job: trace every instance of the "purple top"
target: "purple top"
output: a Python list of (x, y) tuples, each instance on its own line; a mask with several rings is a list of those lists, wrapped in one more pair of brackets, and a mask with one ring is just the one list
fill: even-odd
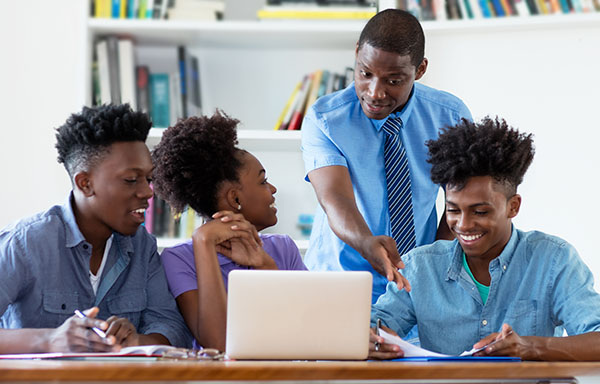
[[(164, 249), (161, 255), (162, 263), (166, 273), (169, 289), (175, 298), (187, 291), (198, 289), (195, 263), (193, 251), (192, 239), (172, 247)], [(272, 234), (258, 234), (263, 242), (263, 250), (273, 258), (279, 270), (308, 270), (301, 258), (298, 248), (292, 239), (288, 235)], [(227, 290), (228, 276), (230, 271), (238, 269), (250, 269), (250, 267), (240, 265), (223, 255), (219, 253), (217, 254), (225, 287)]]

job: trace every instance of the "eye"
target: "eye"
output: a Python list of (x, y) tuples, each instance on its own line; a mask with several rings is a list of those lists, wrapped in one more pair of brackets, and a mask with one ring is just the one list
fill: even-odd
[(149, 185), (150, 184), (151, 184), (153, 180), (152, 178), (146, 178), (146, 179)]
[(268, 182), (268, 178), (266, 178), (260, 183), (263, 184), (267, 184)]
[(400, 85), (404, 82), (400, 79), (392, 79), (394, 80), (389, 80), (388, 82), (389, 84), (395, 86)]
[(451, 208), (447, 207), (446, 210), (447, 213), (458, 213), (459, 211), (459, 210), (455, 208)]
[(476, 215), (483, 216), (487, 214), (489, 212), (487, 211), (475, 211), (474, 214)]
[(123, 180), (126, 181), (124, 182), (131, 184), (132, 184), (137, 182), (137, 179), (135, 178), (128, 178)]
[(361, 76), (367, 78), (371, 76), (371, 73), (367, 72), (364, 70), (360, 70), (360, 72)]

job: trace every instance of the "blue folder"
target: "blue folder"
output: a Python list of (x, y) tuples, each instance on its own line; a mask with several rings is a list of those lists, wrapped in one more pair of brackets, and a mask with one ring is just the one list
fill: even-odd
[(422, 356), (418, 357), (407, 357), (388, 360), (384, 360), (382, 361), (405, 362), (436, 362), (434, 361), (443, 362), (519, 362), (522, 360), (518, 357), (504, 356), (462, 356), (464, 357), (456, 356), (439, 357), (429, 356)]

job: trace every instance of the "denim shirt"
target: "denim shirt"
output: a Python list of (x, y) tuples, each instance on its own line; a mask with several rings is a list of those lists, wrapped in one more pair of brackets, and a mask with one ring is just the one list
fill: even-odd
[[(306, 114), (302, 126), (302, 147), (306, 176), (313, 170), (328, 166), (347, 166), (352, 183), (357, 206), (373, 235), (391, 235), (390, 228), (387, 188), (383, 155), (385, 136), (382, 126), (390, 117), (402, 119), (400, 134), (406, 151), (410, 172), (411, 188), (416, 240), (417, 246), (434, 242), (437, 229), (437, 218), (435, 202), (440, 187), (431, 181), (430, 174), (431, 165), (426, 161), (428, 150), (424, 142), (438, 137), (440, 128), (454, 125), (464, 117), (471, 120), (471, 114), (463, 102), (453, 95), (416, 83), (404, 108), (382, 120), (371, 120), (364, 114), (353, 84), (344, 90), (319, 98)], [(374, 271), (370, 264), (354, 249), (340, 240), (330, 228), (325, 211), (318, 205), (308, 249), (304, 260), (309, 270), (364, 270), (373, 272), (373, 299), (384, 293), (387, 279)]]
[(432, 351), (455, 355), (471, 348), (473, 344), (491, 333), (499, 331), (503, 323), (508, 323), (520, 336), (561, 336), (565, 329), (570, 336), (600, 330), (600, 295), (593, 289), (593, 275), (572, 246), (562, 239), (536, 231), (524, 232), (513, 228), (511, 237), (501, 254), (490, 262), (489, 269), (491, 281), (488, 299), (484, 305), (474, 283), (462, 265), (462, 250), (457, 240), (451, 241), (440, 241), (413, 250), (403, 257), (406, 266), (403, 273), (412, 285), (412, 292), (399, 291), (394, 283), (388, 284), (386, 293), (382, 295), (372, 309), (371, 318), (373, 324), (379, 317), (384, 324), (403, 336), (414, 324), (418, 324), (421, 346)]
[(93, 246), (84, 239), (77, 225), (69, 198), (66, 204), (52, 207), (48, 210), (21, 221), (0, 231), (0, 327), (9, 329), (24, 328), (56, 328), (73, 315), (75, 309), (83, 309), (99, 306), (98, 318), (105, 319), (113, 315), (126, 318), (134, 325), (140, 334), (158, 333), (166, 337), (172, 345), (187, 346), (191, 336), (168, 289), (165, 274), (157, 251), (155, 239), (141, 226), (132, 237), (115, 233), (96, 295), (93, 290), (89, 276), (89, 263)]

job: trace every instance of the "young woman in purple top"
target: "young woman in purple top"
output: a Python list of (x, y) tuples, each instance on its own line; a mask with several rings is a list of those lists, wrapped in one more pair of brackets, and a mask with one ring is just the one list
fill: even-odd
[(265, 170), (257, 158), (248, 152), (236, 147), (237, 141), (236, 127), (239, 122), (218, 111), (211, 117), (204, 116), (188, 118), (167, 129), (153, 152), (155, 192), (169, 202), (172, 208), (179, 212), (189, 206), (209, 221), (195, 230), (191, 240), (163, 251), (161, 256), (170, 289), (176, 299), (178, 306), (195, 338), (195, 344), (224, 350), (225, 342), (226, 312), (226, 285), (228, 273), (235, 269), (273, 269), (306, 270), (296, 246), (287, 235), (258, 235), (259, 231), (276, 224), (275, 187), (267, 181)]

